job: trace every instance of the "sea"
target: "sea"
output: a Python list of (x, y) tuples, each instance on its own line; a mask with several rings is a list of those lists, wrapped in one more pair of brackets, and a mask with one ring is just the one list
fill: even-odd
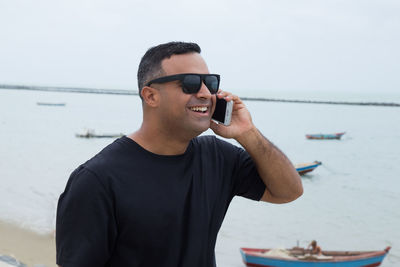
[[(216, 246), (216, 258), (218, 267), (244, 267), (238, 248), (244, 247), (265, 248), (290, 248), (294, 246), (306, 247), (312, 240), (316, 240), (323, 250), (382, 250), (388, 246), (393, 247), (381, 266), (400, 266), (400, 107), (364, 106), (245, 101), (255, 124), (266, 137), (283, 151), (294, 164), (321, 161), (322, 165), (302, 178), (304, 193), (298, 200), (287, 204), (275, 204), (253, 201), (238, 197), (233, 199), (220, 230)], [(140, 127), (142, 118), (141, 101), (137, 95), (115, 95), (33, 91), (0, 89), (0, 219), (40, 233), (50, 233), (54, 231), (57, 202), (72, 171), (115, 139), (111, 138), (88, 139), (76, 138), (76, 134), (92, 128), (97, 133), (119, 133), (128, 134)], [(270, 92), (266, 90), (242, 96), (318, 100), (383, 102), (400, 103), (400, 94), (364, 94), (299, 92), (295, 93)], [(331, 133), (346, 132), (341, 140), (306, 140), (305, 133)], [(40, 106), (37, 102), (65, 103), (64, 106)], [(209, 129), (205, 134), (213, 134)], [(235, 140), (227, 140), (235, 144)]]

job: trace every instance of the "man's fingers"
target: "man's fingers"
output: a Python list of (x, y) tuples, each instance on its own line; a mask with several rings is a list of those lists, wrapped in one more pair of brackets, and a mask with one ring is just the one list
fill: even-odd
[(228, 102), (232, 100), (236, 103), (237, 103), (241, 102), (240, 98), (238, 96), (231, 93), (220, 90), (217, 97), (221, 99), (223, 98)]
[(212, 120), (211, 119), (210, 127), (214, 132), (218, 132), (218, 131), (220, 125)]

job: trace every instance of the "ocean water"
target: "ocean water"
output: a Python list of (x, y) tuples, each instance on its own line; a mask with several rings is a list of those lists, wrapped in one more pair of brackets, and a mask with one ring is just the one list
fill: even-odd
[[(382, 266), (400, 266), (400, 152), (400, 108), (259, 102), (246, 102), (256, 126), (295, 163), (310, 162), (316, 160), (322, 161), (322, 165), (309, 174), (302, 177), (304, 192), (303, 196), (292, 203), (281, 205), (251, 201), (238, 197), (233, 200), (220, 231), (216, 247), (217, 264), (221, 267), (244, 266), (239, 251), (240, 247), (288, 248), (296, 245), (305, 246), (314, 238), (324, 250), (382, 250), (387, 246), (393, 246)], [(5, 90), (0, 91), (0, 219), (8, 221), (41, 233), (53, 232), (55, 223), (55, 213), (58, 197), (63, 191), (70, 173), (80, 164), (94, 155), (114, 139), (77, 139), (74, 134), (90, 128), (99, 133), (130, 133), (140, 126), (142, 117), (139, 96), (125, 96)], [(306, 140), (304, 134), (309, 133), (328, 133), (346, 131), (342, 140)], [(400, 102), (392, 99), (400, 99), (398, 95), (379, 95), (377, 102)], [(35, 102), (65, 102), (66, 107), (38, 106)], [(324, 100), (348, 100), (345, 95), (336, 95)], [(363, 99), (352, 97), (351, 101), (375, 101), (371, 95)]]

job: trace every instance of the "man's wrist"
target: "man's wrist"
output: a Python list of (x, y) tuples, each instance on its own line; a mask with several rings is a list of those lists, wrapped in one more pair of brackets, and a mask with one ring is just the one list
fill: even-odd
[(244, 148), (245, 147), (252, 144), (253, 143), (254, 145), (254, 140), (255, 140), (260, 137), (261, 137), (261, 134), (255, 126), (253, 125), (250, 129), (244, 132), (239, 136), (236, 138), (235, 138), (237, 142), (241, 144)]

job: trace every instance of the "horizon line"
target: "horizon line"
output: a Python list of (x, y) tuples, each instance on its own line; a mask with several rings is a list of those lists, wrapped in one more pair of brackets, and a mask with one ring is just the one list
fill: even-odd
[[(0, 84), (0, 89), (23, 90), (39, 91), (56, 92), (82, 93), (103, 94), (126, 95), (139, 95), (137, 91), (133, 90), (119, 89), (88, 88), (80, 87), (72, 87), (50, 86), (44, 86), (20, 85)], [(358, 102), (336, 101), (305, 100), (293, 99), (266, 98), (262, 97), (241, 97), (239, 96), (241, 100), (248, 101), (277, 102), (294, 103), (317, 104), (345, 105), (372, 106), (400, 107), (400, 103), (388, 102)]]

